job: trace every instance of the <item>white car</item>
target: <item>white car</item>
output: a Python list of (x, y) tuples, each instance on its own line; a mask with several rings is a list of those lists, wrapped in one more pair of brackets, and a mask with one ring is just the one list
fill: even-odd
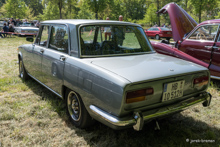
[(21, 26), (15, 27), (15, 33), (19, 36), (36, 36), (38, 32), (39, 28), (38, 28), (34, 26), (30, 23), (22, 23), (24, 24), (19, 25)]

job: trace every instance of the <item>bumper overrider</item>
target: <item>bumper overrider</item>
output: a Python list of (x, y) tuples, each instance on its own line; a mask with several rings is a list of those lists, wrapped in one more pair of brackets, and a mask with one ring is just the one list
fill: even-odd
[(155, 119), (161, 117), (187, 109), (192, 106), (194, 106), (198, 104), (202, 104), (205, 107), (209, 106), (212, 98), (211, 94), (207, 92), (205, 92), (199, 95), (200, 96), (189, 98), (191, 99), (184, 100), (175, 104), (173, 104), (155, 109), (146, 111), (147, 112), (134, 112), (134, 116), (129, 118), (128, 117), (124, 118), (119, 118), (108, 113), (97, 107), (93, 105), (90, 105), (90, 108), (95, 116), (97, 118), (104, 123), (110, 127), (116, 129), (132, 126), (133, 126), (134, 130), (136, 130), (138, 131), (142, 129), (145, 121), (146, 122), (147, 122)]

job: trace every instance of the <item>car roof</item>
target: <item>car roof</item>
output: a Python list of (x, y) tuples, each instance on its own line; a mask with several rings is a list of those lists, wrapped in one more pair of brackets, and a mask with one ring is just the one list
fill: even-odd
[(140, 28), (140, 25), (128, 22), (120, 21), (104, 20), (96, 20), (80, 19), (64, 19), (60, 20), (49, 20), (41, 22), (41, 24), (47, 23), (56, 24), (70, 24), (77, 25), (92, 24), (99, 24), (97, 23), (103, 24), (116, 25), (114, 24), (121, 25), (128, 25), (139, 26)]
[(211, 24), (220, 23), (220, 19), (215, 19), (211, 20), (207, 20), (199, 24), (198, 26), (206, 24)]

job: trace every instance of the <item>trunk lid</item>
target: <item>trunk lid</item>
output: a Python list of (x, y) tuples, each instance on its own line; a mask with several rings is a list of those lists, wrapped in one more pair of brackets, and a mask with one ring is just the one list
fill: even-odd
[(162, 78), (166, 77), (170, 77), (182, 74), (187, 73), (195, 72), (201, 70), (207, 70), (207, 69), (199, 65), (186, 61), (172, 57), (159, 54), (155, 53), (151, 54), (148, 54), (132, 56), (125, 56), (106, 58), (95, 58), (90, 62), (95, 65), (111, 72), (133, 83)]

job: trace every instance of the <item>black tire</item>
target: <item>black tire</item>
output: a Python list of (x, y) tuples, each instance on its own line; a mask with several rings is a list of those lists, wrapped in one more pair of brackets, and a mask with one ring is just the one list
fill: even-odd
[(67, 91), (66, 89), (66, 96), (65, 94), (66, 104), (67, 112), (69, 116), (71, 121), (76, 127), (81, 128), (85, 128), (90, 126), (94, 124), (95, 120), (90, 116), (85, 107), (79, 95), (73, 91), (68, 89)]
[(170, 39), (172, 39), (168, 37), (168, 38), (165, 39), (169, 41)]
[(22, 59), (19, 59), (19, 77), (23, 80), (25, 81), (29, 79), (29, 77), (25, 69)]
[(160, 40), (160, 36), (157, 34), (155, 37), (156, 40)]

